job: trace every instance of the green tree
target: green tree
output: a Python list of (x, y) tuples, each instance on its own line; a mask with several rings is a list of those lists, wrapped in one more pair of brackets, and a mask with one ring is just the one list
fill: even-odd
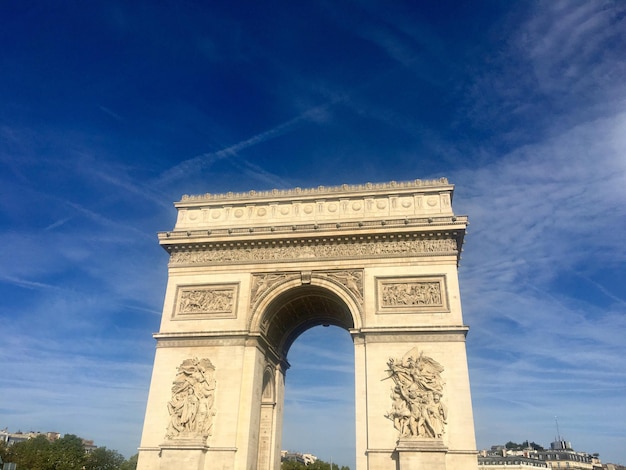
[(50, 466), (51, 454), (51, 444), (45, 436), (40, 436), (21, 442), (15, 443), (8, 448), (8, 452), (6, 458), (4, 458), (5, 462), (12, 462), (16, 464), (18, 469), (39, 470), (50, 470), (54, 468)]
[(0, 455), (4, 461), (16, 463), (19, 470), (136, 470), (138, 456), (134, 455), (127, 462), (119, 452), (102, 447), (98, 447), (90, 453), (86, 453), (82, 439), (74, 435), (67, 434), (62, 438), (51, 443), (45, 436), (40, 436), (9, 446), (0, 446)]
[(120, 465), (120, 470), (136, 470), (137, 466), (138, 456), (138, 454), (132, 455), (129, 459), (122, 463), (121, 467)]
[(7, 462), (8, 453), (9, 451), (8, 446), (5, 441), (0, 441), (0, 457), (3, 461)]
[(54, 441), (51, 446), (51, 457), (52, 469), (57, 470), (82, 470), (86, 462), (86, 453), (84, 447), (83, 440), (75, 435), (67, 434), (61, 438)]
[(120, 470), (125, 460), (123, 456), (118, 452), (114, 450), (110, 450), (105, 447), (99, 447), (87, 454), (84, 469), (87, 470)]
[(338, 465), (333, 463), (331, 468), (331, 464), (322, 460), (318, 460), (313, 463), (308, 465), (301, 463), (293, 461), (283, 461), (281, 464), (281, 470), (350, 470), (350, 468), (346, 466), (339, 467)]
[(281, 470), (305, 470), (309, 468), (305, 464), (294, 461), (282, 461), (281, 466)]

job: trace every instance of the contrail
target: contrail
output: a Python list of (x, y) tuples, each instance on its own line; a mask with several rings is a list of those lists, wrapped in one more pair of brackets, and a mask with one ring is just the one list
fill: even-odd
[(341, 99), (336, 99), (327, 103), (310, 109), (300, 115), (273, 128), (255, 135), (218, 151), (214, 152), (205, 153), (186, 160), (164, 172), (157, 182), (161, 184), (166, 184), (171, 182), (176, 179), (184, 177), (191, 173), (199, 171), (209, 166), (218, 160), (237, 156), (238, 152), (285, 134), (285, 133), (302, 122), (314, 119), (323, 114), (328, 107), (336, 103)]

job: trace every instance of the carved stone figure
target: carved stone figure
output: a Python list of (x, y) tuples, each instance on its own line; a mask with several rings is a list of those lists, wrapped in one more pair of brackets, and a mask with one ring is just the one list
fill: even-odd
[(447, 410), (441, 400), (443, 396), (444, 382), (441, 377), (444, 368), (436, 361), (413, 348), (400, 360), (390, 358), (387, 364), (389, 368), (387, 372), (394, 383), (391, 396), (392, 402), (392, 408), (385, 416), (394, 422), (394, 427), (400, 432), (400, 438), (440, 438), (444, 435), (447, 416)]
[(212, 434), (213, 420), (215, 413), (214, 406), (216, 383), (214, 376), (215, 368), (209, 359), (203, 358), (185, 359), (178, 368), (178, 372), (173, 382), (172, 391), (172, 397), (168, 404), (168, 409), (170, 416), (170, 422), (166, 434), (167, 439), (197, 437), (206, 438)]
[(352, 271), (347, 270), (345, 271), (332, 272), (324, 273), (329, 277), (338, 281), (344, 285), (348, 289), (358, 298), (356, 299), (362, 300), (363, 295), (362, 292), (362, 272), (358, 270)]
[(413, 282), (411, 283), (398, 283), (383, 285), (383, 306), (410, 306), (433, 305), (442, 305), (441, 286), (439, 282)]
[(191, 314), (220, 312), (232, 312), (234, 301), (234, 288), (225, 289), (221, 289), (206, 289), (186, 290), (182, 291), (180, 297), (179, 314)]
[(273, 286), (287, 278), (287, 274), (282, 273), (276, 274), (267, 274), (263, 273), (253, 275), (252, 287), (251, 292), (251, 300), (252, 304)]

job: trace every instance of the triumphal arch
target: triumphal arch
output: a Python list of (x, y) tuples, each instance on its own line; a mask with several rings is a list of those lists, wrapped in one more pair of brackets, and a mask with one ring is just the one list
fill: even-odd
[(157, 345), (138, 463), (138, 470), (208, 469), (263, 470), (280, 468), (280, 445), (289, 347), (302, 332), (317, 325), (336, 325), (349, 331), (354, 343), (357, 470), (464, 470), (477, 468), (476, 451), (465, 342), (468, 327), (463, 324), (457, 270), (468, 218), (452, 213), (453, 186), (443, 179), (283, 190), (186, 196), (175, 205), (179, 214), (173, 230), (159, 234), (159, 242), (169, 254), (169, 275), (160, 330), (154, 335)]

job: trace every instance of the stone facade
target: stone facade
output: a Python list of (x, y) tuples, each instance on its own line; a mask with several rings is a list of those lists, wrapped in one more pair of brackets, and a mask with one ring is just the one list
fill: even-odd
[(193, 196), (185, 196), (176, 205), (179, 214), (174, 230), (158, 234), (160, 243), (170, 255), (169, 276), (151, 383), (137, 469), (279, 469), (285, 375), (289, 347), (301, 333), (315, 325), (332, 324), (350, 331), (355, 347), (355, 390), (357, 469), (404, 470), (411, 468), (477, 469), (473, 421), (465, 346), (467, 327), (463, 325), (457, 271), (468, 218), (452, 213), (453, 187), (445, 179), (407, 182)]

